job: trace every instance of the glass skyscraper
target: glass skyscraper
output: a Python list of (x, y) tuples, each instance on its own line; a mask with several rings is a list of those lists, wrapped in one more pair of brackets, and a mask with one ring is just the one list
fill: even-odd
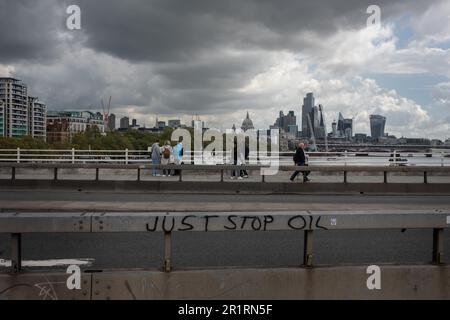
[(308, 115), (310, 116), (312, 114), (315, 103), (315, 99), (314, 98), (313, 93), (307, 93), (306, 98), (305, 96), (303, 100), (302, 113), (302, 121), (301, 125), (302, 129), (302, 136), (310, 138), (312, 136), (312, 132), (311, 127), (309, 124)]
[(374, 139), (378, 139), (381, 137), (385, 136), (385, 132), (386, 117), (379, 115), (370, 115), (370, 119), (371, 137)]

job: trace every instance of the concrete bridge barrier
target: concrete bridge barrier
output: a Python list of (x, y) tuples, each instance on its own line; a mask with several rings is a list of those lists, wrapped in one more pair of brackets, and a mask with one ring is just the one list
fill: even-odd
[(145, 270), (98, 270), (94, 273), (82, 273), (81, 288), (70, 290), (65, 286), (69, 275), (61, 272), (10, 274), (0, 274), (0, 299), (32, 299), (55, 300), (61, 299), (96, 300), (118, 299), (123, 300), (166, 299), (328, 299), (450, 299), (450, 266), (416, 265), (380, 265), (380, 289), (369, 289), (367, 285), (368, 276), (367, 266), (342, 266), (307, 268), (246, 269), (236, 268), (205, 270), (176, 270), (169, 273)]
[[(23, 189), (37, 189), (41, 190), (62, 189), (84, 191), (102, 190), (117, 191), (126, 191), (204, 193), (316, 193), (407, 193), (430, 194), (450, 194), (450, 167), (429, 166), (425, 167), (420, 166), (404, 167), (395, 166), (391, 167), (381, 166), (312, 166), (308, 167), (288, 166), (280, 166), (278, 176), (270, 176), (260, 175), (261, 166), (249, 165), (242, 166), (228, 165), (177, 165), (163, 166), (159, 165), (115, 164), (93, 163), (89, 164), (51, 163), (38, 164), (28, 163), (0, 163), (2, 171), (0, 189), (6, 190)], [(288, 175), (295, 170), (306, 170), (319, 175), (319, 179), (306, 184), (289, 182)], [(147, 177), (153, 167), (163, 169), (181, 170), (181, 174), (175, 177), (158, 178), (154, 177)], [(226, 176), (227, 172), (245, 169), (256, 173), (248, 179), (231, 181)], [(44, 172), (23, 177), (24, 171), (40, 171)], [(101, 174), (106, 170), (113, 172), (105, 179)], [(61, 177), (64, 171), (74, 171), (69, 176)], [(354, 180), (354, 176), (368, 176), (361, 178)], [(406, 175), (413, 175), (413, 177), (397, 178)], [(192, 176), (187, 176), (188, 171)], [(126, 171), (128, 175), (122, 173)]]
[[(0, 233), (11, 233), (11, 270), (0, 274), (0, 299), (247, 299), (450, 299), (450, 266), (443, 264), (443, 232), (450, 227), (450, 212), (445, 210), (411, 210), (373, 211), (312, 211), (242, 212), (29, 212), (0, 212)], [(81, 272), (81, 289), (68, 289), (67, 282), (70, 274), (53, 271), (41, 271), (21, 268), (21, 236), (26, 233), (50, 233), (55, 232), (78, 233), (157, 232), (164, 236), (162, 270), (135, 270), (106, 269)], [(260, 232), (276, 230), (289, 230), (303, 233), (303, 264), (295, 268), (256, 268), (180, 269), (172, 264), (172, 234), (177, 232)], [(380, 287), (375, 289), (368, 286), (369, 266), (359, 265), (315, 266), (314, 261), (313, 239), (315, 230), (390, 229), (416, 229), (428, 228), (433, 230), (433, 240), (430, 244), (431, 264), (411, 265), (401, 265), (385, 264), (379, 265)]]

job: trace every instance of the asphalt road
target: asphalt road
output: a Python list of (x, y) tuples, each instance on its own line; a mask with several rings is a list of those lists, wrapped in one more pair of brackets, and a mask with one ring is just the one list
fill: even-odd
[[(278, 231), (276, 232), (253, 232), (175, 233), (173, 240), (173, 263), (175, 268), (235, 266), (296, 266), (301, 264), (303, 245), (303, 231)], [(95, 259), (89, 269), (120, 268), (160, 268), (163, 264), (163, 234), (135, 233), (127, 234), (27, 234), (23, 236), (23, 260), (64, 259), (72, 258), (81, 259)], [(432, 230), (391, 230), (361, 231), (316, 231), (314, 237), (314, 264), (356, 264), (389, 263), (421, 263), (431, 261), (432, 237)], [(0, 258), (9, 259), (9, 235), (0, 234)], [(450, 233), (445, 231), (445, 245), (444, 262), (450, 263)]]
[(450, 208), (450, 196), (428, 195), (419, 196), (414, 195), (323, 195), (311, 194), (307, 195), (279, 194), (268, 195), (248, 194), (237, 195), (201, 194), (168, 194), (101, 192), (41, 191), (0, 191), (0, 209), (3, 202), (14, 203), (18, 205), (25, 203), (44, 202), (50, 204), (51, 202), (68, 204), (74, 202), (91, 204), (96, 203), (110, 203), (115, 206), (125, 203), (133, 204), (138, 203), (149, 204), (166, 203), (173, 203), (174, 205), (195, 204), (200, 208), (206, 203), (214, 203), (218, 205), (224, 203), (233, 203), (242, 205), (258, 203), (271, 204), (296, 204), (300, 207), (311, 205), (322, 205), (326, 207), (331, 204), (336, 210), (341, 206), (346, 208), (354, 206), (366, 206), (371, 209), (382, 207), (407, 206), (411, 208), (424, 207)]
[[(442, 196), (419, 196), (315, 195), (190, 195), (185, 194), (173, 195), (118, 193), (91, 193), (22, 191), (24, 192), (0, 192), (0, 208), (5, 209), (5, 204), (32, 207), (37, 204), (49, 206), (54, 205), (67, 209), (72, 204), (89, 208), (96, 203), (109, 204), (110, 208), (132, 206), (137, 207), (156, 207), (171, 204), (172, 208), (180, 207), (201, 208), (208, 204), (218, 208), (231, 202), (236, 204), (235, 208), (244, 210), (255, 207), (258, 203), (259, 208), (277, 207), (281, 210), (286, 207), (298, 210), (312, 207), (326, 210), (341, 209), (345, 210), (391, 208), (450, 208), (450, 197)], [(191, 268), (234, 266), (297, 266), (301, 264), (303, 248), (303, 231), (278, 231), (274, 232), (253, 232), (175, 233), (173, 240), (173, 263), (175, 268)], [(161, 268), (163, 264), (163, 235), (150, 233), (134, 233), (132, 234), (27, 234), (23, 236), (23, 259), (32, 260), (73, 258), (82, 259), (94, 259), (93, 263), (88, 269), (123, 268)], [(432, 238), (432, 230), (411, 230), (403, 231), (399, 230), (388, 230), (316, 231), (314, 235), (314, 263), (319, 265), (336, 264), (411, 263), (431, 262)], [(9, 235), (0, 233), (0, 258), (5, 259), (9, 258)], [(450, 263), (450, 233), (447, 228), (444, 233), (444, 262)]]

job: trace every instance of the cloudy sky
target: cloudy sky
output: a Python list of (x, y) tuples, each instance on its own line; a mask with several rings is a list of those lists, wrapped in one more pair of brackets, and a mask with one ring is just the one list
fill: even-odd
[[(30, 94), (39, 96), (51, 110), (78, 109), (101, 110), (100, 100), (112, 96), (112, 109), (119, 117), (127, 114), (150, 127), (157, 115), (160, 119), (180, 118), (185, 122), (191, 121), (193, 114), (199, 114), (209, 126), (223, 128), (241, 124), (247, 110), (257, 128), (266, 128), (273, 123), (279, 111), (295, 110), (299, 120), (303, 96), (312, 91), (325, 109), (328, 126), (340, 110), (345, 117), (354, 117), (355, 132), (369, 133), (369, 115), (375, 113), (387, 116), (387, 131), (398, 136), (418, 137), (423, 136), (442, 139), (450, 138), (450, 0), (351, 0), (347, 1), (259, 0), (220, 1), (208, 0), (72, 0), (0, 0), (0, 76), (14, 76), (28, 83)], [(76, 3), (81, 9), (81, 30), (66, 29), (67, 7)], [(373, 3), (381, 8), (381, 25), (368, 27), (366, 9)]]

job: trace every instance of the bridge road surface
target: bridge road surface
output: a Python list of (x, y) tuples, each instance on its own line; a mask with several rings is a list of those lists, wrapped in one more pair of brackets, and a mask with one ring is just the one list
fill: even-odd
[[(88, 193), (84, 192), (0, 191), (0, 208), (5, 211), (24, 210), (38, 211), (42, 210), (139, 211), (259, 211), (282, 210), (335, 210), (450, 209), (450, 197), (446, 196), (315, 195), (234, 195), (119, 193), (102, 192)], [(256, 267), (290, 267), (300, 265), (302, 261), (303, 243), (303, 232), (289, 231), (273, 231), (269, 232), (211, 232), (173, 233), (173, 264), (175, 269), (233, 266)], [(23, 234), (23, 260), (72, 259), (93, 259), (91, 264), (81, 268), (92, 270), (111, 268), (163, 268), (163, 233), (111, 233), (104, 234)], [(314, 234), (314, 265), (392, 263), (427, 263), (431, 261), (432, 229), (409, 230), (336, 230), (332, 231), (316, 230)], [(0, 259), (10, 259), (10, 234), (0, 234)], [(450, 263), (450, 233), (444, 230), (444, 263)]]

